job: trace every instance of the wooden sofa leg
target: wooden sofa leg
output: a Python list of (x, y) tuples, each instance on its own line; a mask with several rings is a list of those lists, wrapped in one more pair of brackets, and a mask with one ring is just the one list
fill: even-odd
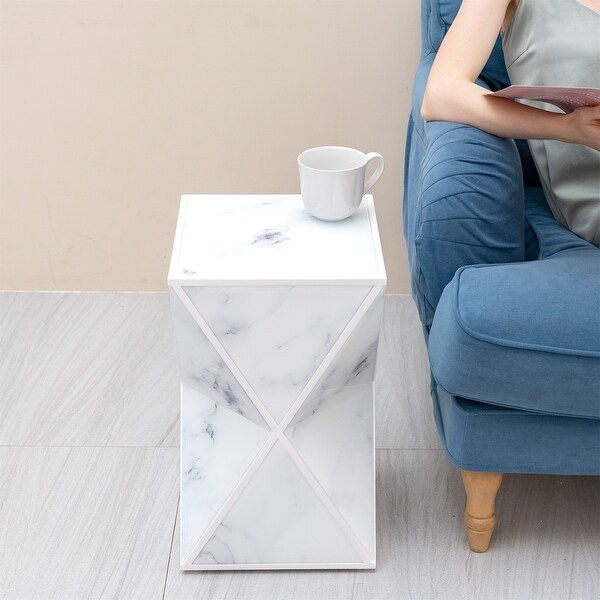
[(469, 547), (473, 552), (487, 552), (496, 521), (495, 508), (495, 498), (503, 477), (502, 473), (479, 472), (460, 470), (467, 497), (464, 521)]

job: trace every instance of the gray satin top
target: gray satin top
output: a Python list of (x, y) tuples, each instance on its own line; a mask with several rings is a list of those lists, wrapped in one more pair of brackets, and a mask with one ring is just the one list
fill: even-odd
[[(600, 15), (575, 0), (519, 0), (511, 25), (501, 36), (506, 66), (512, 85), (527, 85), (600, 87)], [(552, 140), (527, 140), (549, 205), (557, 221), (596, 246), (600, 246), (600, 152), (580, 144), (573, 144)], [(553, 105), (542, 102), (519, 100), (533, 106), (556, 112), (563, 112)]]

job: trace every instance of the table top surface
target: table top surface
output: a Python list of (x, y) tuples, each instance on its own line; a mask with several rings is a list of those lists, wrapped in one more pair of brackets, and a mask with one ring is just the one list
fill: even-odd
[(350, 217), (342, 221), (329, 222), (318, 219), (307, 212), (299, 195), (183, 195), (181, 201), (178, 222), (169, 272), (169, 282), (173, 284), (202, 285), (221, 282), (234, 283), (239, 282), (340, 283), (351, 282), (385, 284), (386, 276), (372, 195), (365, 196), (358, 210)]

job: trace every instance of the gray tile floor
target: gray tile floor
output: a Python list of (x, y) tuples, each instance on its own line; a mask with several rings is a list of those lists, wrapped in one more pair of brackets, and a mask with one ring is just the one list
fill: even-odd
[(465, 497), (458, 476), (439, 448), (427, 393), (427, 363), (413, 302), (406, 296), (387, 296), (377, 373), (378, 509), (378, 569), (373, 572), (348, 571), (180, 573), (178, 566), (178, 384), (166, 294), (2, 293), (0, 301), (0, 599), (43, 599), (62, 600), (92, 598), (239, 600), (458, 599), (580, 599), (600, 597), (600, 479), (583, 477), (507, 476), (498, 496), (499, 525), (489, 553), (475, 556), (467, 550), (460, 523)]

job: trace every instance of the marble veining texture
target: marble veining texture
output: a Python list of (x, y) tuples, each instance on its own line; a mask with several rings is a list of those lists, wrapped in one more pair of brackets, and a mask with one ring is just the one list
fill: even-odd
[(361, 542), (369, 556), (375, 556), (374, 519), (375, 512), (373, 487), (374, 472), (373, 415), (373, 383), (346, 388), (343, 394), (337, 394), (334, 401), (321, 406), (312, 416), (300, 422), (286, 432), (289, 439)]
[(381, 251), (372, 241), (371, 220), (376, 218), (372, 196), (366, 196), (357, 211), (351, 218), (336, 222), (328, 222), (315, 218), (306, 211), (299, 195), (190, 195), (182, 197), (179, 246), (172, 262), (169, 278), (182, 280), (213, 279), (225, 280), (235, 278), (297, 279), (316, 278), (327, 280), (366, 278), (385, 280)]
[[(268, 286), (217, 288), (199, 286), (171, 291), (182, 369), (182, 516), (181, 547), (182, 567), (188, 569), (264, 565), (292, 568), (305, 564), (334, 568), (343, 566), (372, 568), (375, 559), (374, 492), (373, 385), (384, 289), (361, 286)], [(313, 390), (306, 395), (307, 410), (297, 419), (267, 429), (249, 397), (222, 360), (226, 352), (279, 424), (310, 379)], [(188, 293), (193, 306), (221, 344), (218, 353), (179, 296)], [(329, 362), (318, 379), (311, 381), (326, 356)], [(339, 336), (349, 326), (344, 342), (329, 353)], [(288, 450), (278, 437), (286, 435), (294, 450)], [(364, 312), (353, 320), (359, 308)]]
[(323, 404), (336, 401), (339, 396), (344, 396), (348, 387), (363, 384), (374, 380), (380, 327), (383, 310), (384, 298), (384, 291), (381, 289), (334, 359), (329, 365), (292, 420), (292, 425), (297, 423), (320, 410)]
[(181, 555), (187, 556), (236, 485), (269, 436), (268, 432), (235, 412), (212, 400), (193, 388), (183, 385), (181, 407), (182, 412), (181, 495), (182, 510), (186, 516), (186, 526), (181, 535)]
[(267, 408), (276, 422), (280, 422), (371, 290), (371, 286), (339, 286), (334, 289), (326, 286), (299, 286), (232, 286), (224, 287), (192, 286), (183, 288), (211, 329)]
[(263, 427), (268, 428), (262, 416), (209, 340), (183, 304), (175, 291), (171, 289), (170, 296), (174, 326), (176, 333), (181, 378), (183, 383), (197, 390), (213, 400), (217, 403), (227, 407), (244, 417), (249, 419)]
[(277, 441), (256, 473), (213, 536), (193, 563), (244, 564), (343, 562), (354, 563), (361, 562), (360, 556), (334, 521), (322, 503), (281, 444)]

